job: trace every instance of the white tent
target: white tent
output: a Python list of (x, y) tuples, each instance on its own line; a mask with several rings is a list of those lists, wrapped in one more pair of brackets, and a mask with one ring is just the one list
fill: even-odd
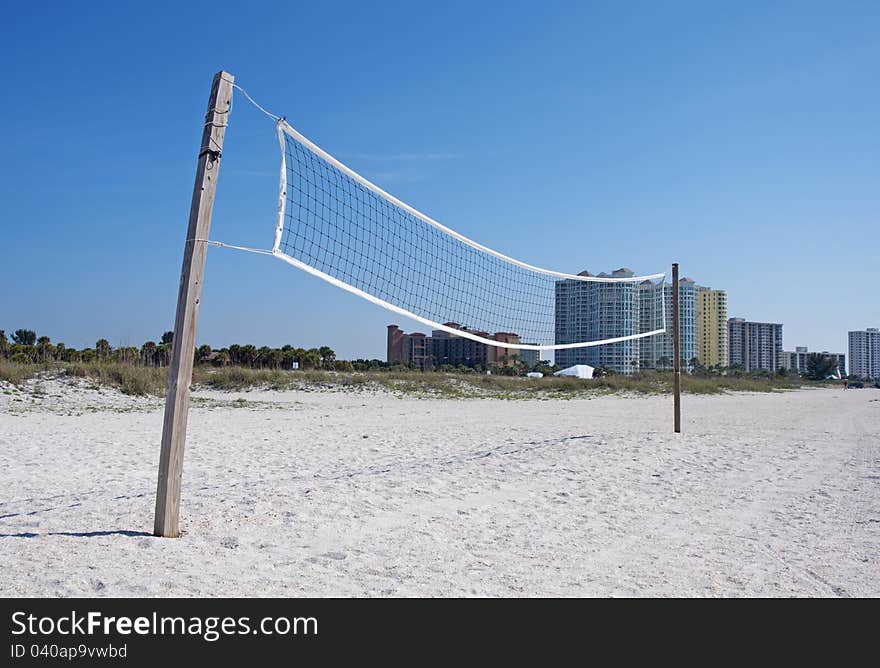
[(589, 379), (593, 378), (594, 368), (588, 365), (582, 364), (578, 364), (561, 370), (554, 373), (554, 376), (571, 376), (585, 379)]

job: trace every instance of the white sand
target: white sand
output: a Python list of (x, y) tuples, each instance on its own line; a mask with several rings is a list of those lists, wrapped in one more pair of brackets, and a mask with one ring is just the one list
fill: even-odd
[[(34, 596), (287, 596), (536, 596), (879, 596), (880, 580), (880, 391), (815, 390), (772, 395), (684, 397), (684, 435), (672, 435), (670, 399), (603, 397), (588, 400), (509, 401), (400, 399), (389, 395), (297, 392), (202, 393), (191, 413), (182, 502), (182, 539), (156, 539), (151, 535), (162, 402), (42, 380), (43, 397), (0, 387), (0, 594)], [(241, 396), (251, 403), (242, 408), (231, 403)]]

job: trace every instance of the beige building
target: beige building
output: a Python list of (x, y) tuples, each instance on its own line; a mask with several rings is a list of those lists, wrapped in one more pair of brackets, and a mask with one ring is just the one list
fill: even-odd
[(728, 367), (729, 353), (729, 339), (727, 309), (727, 295), (725, 290), (716, 290), (706, 287), (698, 286), (696, 290), (696, 355), (701, 364), (706, 367)]

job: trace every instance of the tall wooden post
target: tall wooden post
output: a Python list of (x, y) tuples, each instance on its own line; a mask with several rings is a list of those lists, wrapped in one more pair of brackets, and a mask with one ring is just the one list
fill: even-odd
[(679, 272), (678, 262), (672, 264), (672, 294), (673, 322), (674, 374), (673, 381), (674, 403), (674, 433), (681, 433), (681, 364), (680, 317)]
[(189, 400), (200, 299), (206, 259), (207, 245), (204, 240), (208, 239), (221, 155), (232, 100), (234, 76), (223, 70), (214, 75), (200, 150), (186, 238), (177, 307), (165, 407), (157, 490), (154, 530), (156, 536), (179, 537), (179, 516), (181, 481)]

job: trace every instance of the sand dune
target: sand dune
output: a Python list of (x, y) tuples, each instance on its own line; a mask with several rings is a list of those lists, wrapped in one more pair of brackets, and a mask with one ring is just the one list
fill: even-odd
[(808, 390), (779, 394), (684, 397), (684, 434), (671, 434), (671, 403), (668, 398), (604, 396), (592, 399), (530, 401), (414, 399), (375, 393), (293, 392), (198, 393), (191, 413), (185, 466), (180, 540), (151, 537), (162, 402), (44, 380), (25, 391), (0, 386), (0, 593), (6, 596), (609, 596), (879, 596), (880, 580), (880, 391)]

